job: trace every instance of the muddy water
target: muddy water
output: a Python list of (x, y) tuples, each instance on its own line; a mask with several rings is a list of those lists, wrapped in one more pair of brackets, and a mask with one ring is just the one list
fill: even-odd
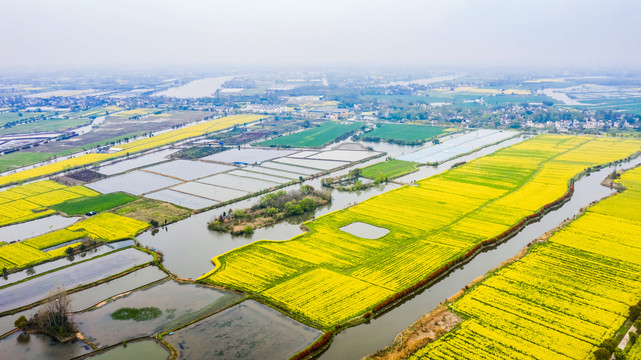
[[(359, 359), (380, 349), (390, 344), (397, 335), (424, 314), (428, 312), (471, 282), (471, 281), (492, 269), (502, 262), (514, 256), (530, 242), (557, 226), (564, 220), (577, 214), (581, 208), (612, 193), (611, 189), (601, 186), (600, 182), (614, 170), (614, 166), (600, 170), (576, 182), (574, 194), (570, 200), (559, 208), (546, 214), (541, 220), (527, 226), (512, 238), (494, 248), (486, 250), (477, 255), (469, 262), (459, 267), (430, 287), (399, 306), (368, 323), (347, 329), (336, 336), (327, 351), (321, 355), (320, 359), (334, 360), (349, 359)], [(618, 167), (627, 168), (641, 164), (641, 159), (637, 159)]]
[(0, 228), (0, 240), (9, 243), (14, 241), (18, 241), (41, 235), (45, 233), (61, 229), (66, 227), (82, 219), (79, 217), (69, 217), (69, 218), (58, 215), (53, 215), (43, 218), (34, 220), (24, 223), (6, 226)]
[(169, 352), (160, 344), (154, 340), (145, 340), (143, 341), (138, 341), (126, 344), (125, 346), (119, 346), (99, 354), (88, 357), (85, 359), (96, 360), (137, 360), (141, 359), (150, 360), (164, 360), (169, 358)]
[(169, 335), (163, 338), (179, 351), (179, 359), (267, 359), (279, 360), (289, 358), (306, 347), (322, 335), (321, 331), (299, 323), (277, 311), (252, 300), (248, 300), (221, 312), (177, 331), (173, 335)]
[[(168, 280), (166, 282), (136, 291), (128, 295), (118, 298), (99, 308), (86, 312), (74, 314), (72, 319), (77, 325), (80, 332), (94, 343), (100, 347), (114, 345), (122, 341), (151, 335), (178, 327), (201, 316), (205, 316), (225, 307), (238, 300), (242, 299), (243, 295), (192, 284), (182, 284)], [(156, 318), (141, 321), (129, 320), (115, 320), (111, 316), (116, 310), (127, 307), (131, 308), (152, 307), (158, 308), (162, 313)]]
[(131, 240), (125, 240), (102, 245), (96, 248), (88, 250), (73, 256), (63, 258), (53, 261), (34, 266), (31, 268), (15, 273), (10, 274), (5, 277), (0, 275), (0, 286), (4, 286), (53, 270), (78, 262), (89, 259), (123, 248), (135, 245), (135, 241)]
[[(392, 182), (356, 192), (340, 192), (330, 188), (333, 197), (332, 202), (326, 206), (318, 209), (313, 213), (298, 217), (293, 217), (269, 227), (258, 229), (250, 236), (232, 236), (228, 234), (209, 231), (206, 226), (207, 222), (230, 209), (240, 209), (250, 207), (258, 201), (259, 197), (250, 198), (218, 209), (210, 210), (154, 231), (141, 234), (138, 239), (141, 244), (156, 248), (164, 253), (163, 263), (169, 271), (181, 277), (196, 278), (213, 269), (211, 258), (231, 250), (262, 239), (277, 240), (285, 240), (302, 233), (299, 225), (303, 222), (366, 200), (371, 197), (401, 186)], [(437, 174), (450, 169), (453, 164), (460, 161), (468, 161), (522, 141), (525, 138), (516, 138), (480, 150), (475, 153), (444, 163), (436, 167), (421, 167), (418, 172), (408, 175), (398, 180), (408, 183), (415, 179), (420, 179)], [(363, 143), (367, 146), (373, 146), (375, 151), (387, 151), (389, 157), (412, 151), (413, 147), (382, 143)], [(370, 165), (384, 160), (384, 158), (379, 158), (330, 174), (334, 176), (348, 173), (350, 169)], [(318, 189), (328, 190), (321, 187), (321, 177), (304, 182)], [(300, 185), (296, 184), (282, 189), (286, 191), (299, 188)]]
[(88, 353), (92, 351), (91, 347), (80, 341), (74, 341), (69, 343), (61, 344), (51, 337), (46, 335), (30, 334), (32, 335), (23, 335), (21, 333), (15, 333), (0, 341), (0, 354), (2, 359), (21, 360), (31, 360), (36, 359), (41, 360), (49, 359), (53, 360), (66, 359), (70, 359)]
[[(149, 266), (129, 274), (94, 287), (70, 294), (72, 311), (80, 311), (95, 305), (104, 300), (127, 291), (138, 288), (150, 283), (167, 277), (166, 273), (154, 266)], [(22, 315), (28, 318), (32, 316), (41, 308), (39, 306), (31, 309), (11, 315), (0, 317), (0, 335), (4, 334), (14, 329), (14, 321)]]

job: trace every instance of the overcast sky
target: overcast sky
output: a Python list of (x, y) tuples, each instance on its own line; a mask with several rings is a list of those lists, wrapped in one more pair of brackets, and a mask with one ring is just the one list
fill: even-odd
[(245, 65), (378, 66), (463, 67), (494, 67), (641, 68), (641, 0), (365, 0), (361, 1), (339, 0), (182, 0), (174, 1), (152, 0), (1, 0), (0, 5), (0, 68), (9, 69), (33, 68), (141, 67)]

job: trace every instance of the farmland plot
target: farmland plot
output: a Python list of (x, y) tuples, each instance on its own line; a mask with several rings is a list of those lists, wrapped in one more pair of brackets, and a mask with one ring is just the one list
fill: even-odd
[[(389, 295), (403, 290), (432, 275), (453, 261), (462, 257), (485, 241), (490, 241), (566, 194), (572, 177), (596, 163), (586, 160), (582, 152), (599, 151), (605, 155), (597, 160), (602, 162), (619, 160), (641, 150), (641, 141), (612, 139), (617, 144), (588, 137), (543, 135), (498, 151), (436, 176), (417, 182), (417, 186), (405, 186), (374, 197), (347, 209), (331, 213), (306, 224), (310, 231), (285, 242), (259, 241), (214, 258), (215, 270), (199, 278), (204, 281), (240, 289), (262, 296), (325, 327), (342, 322), (372, 309), (373, 304), (384, 301)], [(340, 299), (342, 288), (329, 286), (320, 288), (311, 285), (322, 281), (311, 276), (324, 273), (329, 278), (351, 279), (367, 288), (361, 292), (369, 296), (361, 302), (342, 302), (337, 306), (330, 306), (326, 299)], [(339, 229), (354, 222), (361, 222), (389, 230), (389, 234), (377, 239), (363, 239)], [(314, 301), (304, 302), (298, 293), (287, 292), (283, 284), (295, 287), (300, 283), (310, 284)]]
[[(641, 228), (641, 167), (624, 173), (620, 181), (628, 187), (624, 192), (602, 201), (588, 210), (585, 214), (555, 234), (545, 243), (534, 248), (528, 255), (500, 271), (456, 302), (455, 310), (465, 315), (467, 320), (457, 329), (417, 352), (411, 359), (435, 359), (508, 358), (531, 359), (555, 358), (564, 359), (587, 359), (602, 341), (612, 336), (627, 318), (629, 306), (636, 303), (641, 296), (641, 250), (638, 244), (638, 235)], [(573, 158), (582, 158), (582, 154), (574, 154)]]

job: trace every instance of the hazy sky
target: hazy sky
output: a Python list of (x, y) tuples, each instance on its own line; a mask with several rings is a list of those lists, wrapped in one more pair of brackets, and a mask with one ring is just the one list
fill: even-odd
[(341, 0), (182, 0), (174, 1), (152, 0), (0, 0), (0, 69), (43, 68), (122, 67), (126, 66), (151, 67), (201, 65), (299, 65), (326, 66), (343, 65), (468, 67), (506, 67), (529, 66), (552, 67), (624, 67), (641, 68), (641, 0), (400, 0), (390, 1), (368, 0), (359, 1)]

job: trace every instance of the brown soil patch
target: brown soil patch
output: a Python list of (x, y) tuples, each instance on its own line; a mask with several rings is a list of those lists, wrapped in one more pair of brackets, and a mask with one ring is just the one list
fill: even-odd
[(415, 352), (429, 343), (437, 339), (445, 333), (449, 331), (462, 321), (462, 318), (446, 309), (442, 304), (431, 312), (423, 316), (408, 328), (398, 335), (391, 345), (375, 353), (364, 358), (368, 360), (386, 360), (405, 359)]

